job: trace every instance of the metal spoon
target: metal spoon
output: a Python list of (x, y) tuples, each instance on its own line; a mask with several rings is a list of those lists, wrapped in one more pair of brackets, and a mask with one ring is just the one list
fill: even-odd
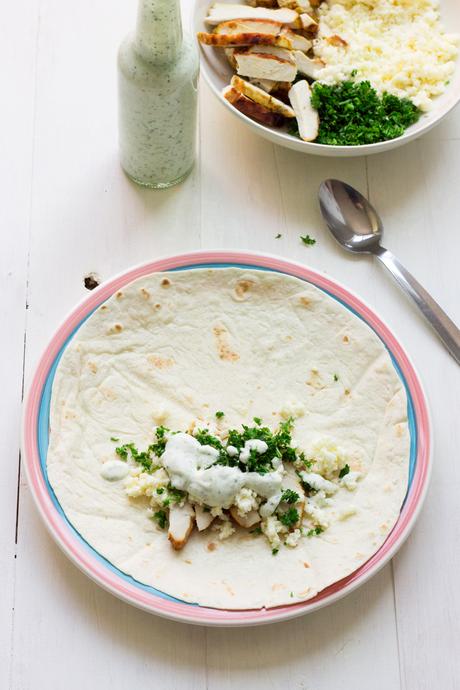
[(380, 244), (383, 232), (383, 224), (377, 212), (367, 199), (354, 188), (339, 180), (329, 179), (322, 183), (319, 190), (319, 200), (322, 215), (337, 242), (348, 251), (355, 253), (365, 253), (375, 255), (393, 275), (397, 282), (412, 299), (438, 335), (454, 359), (460, 364), (460, 331), (438, 304), (403, 266), (394, 255)]

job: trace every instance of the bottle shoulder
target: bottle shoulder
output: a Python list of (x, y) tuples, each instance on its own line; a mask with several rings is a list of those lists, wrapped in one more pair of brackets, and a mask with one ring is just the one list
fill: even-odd
[(132, 32), (121, 42), (118, 52), (118, 70), (127, 78), (134, 81), (153, 81), (151, 82), (178, 80), (191, 77), (195, 78), (199, 71), (199, 58), (197, 46), (194, 37), (186, 35), (175, 59), (167, 62), (151, 62), (140, 55), (136, 48), (135, 36)]

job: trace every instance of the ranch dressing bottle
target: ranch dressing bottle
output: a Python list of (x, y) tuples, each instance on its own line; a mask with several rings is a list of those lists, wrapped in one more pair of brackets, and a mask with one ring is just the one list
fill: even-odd
[(180, 7), (180, 0), (139, 0), (136, 33), (127, 37), (120, 47), (118, 59), (119, 94), (119, 134), (121, 165), (128, 176), (138, 184), (153, 188), (164, 188), (174, 185), (185, 178), (193, 166), (196, 142), (197, 85), (199, 65), (195, 40), (183, 34)]

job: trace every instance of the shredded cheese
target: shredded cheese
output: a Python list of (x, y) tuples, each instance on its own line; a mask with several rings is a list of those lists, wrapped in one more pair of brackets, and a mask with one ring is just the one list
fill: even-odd
[[(327, 65), (318, 73), (318, 80), (324, 83), (333, 84), (349, 79), (356, 81), (368, 80), (380, 94), (385, 91), (402, 98), (407, 97), (424, 112), (430, 109), (432, 98), (442, 93), (455, 69), (455, 61), (458, 55), (459, 36), (447, 33), (440, 22), (439, 0), (330, 0), (319, 7), (320, 25), (318, 37), (315, 41), (315, 52)], [(337, 37), (345, 41), (345, 46)]]

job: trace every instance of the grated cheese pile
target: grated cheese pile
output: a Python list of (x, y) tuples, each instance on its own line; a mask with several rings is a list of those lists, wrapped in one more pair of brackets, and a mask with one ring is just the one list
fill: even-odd
[[(330, 0), (319, 7), (320, 28), (314, 51), (327, 64), (319, 73), (319, 82), (333, 84), (349, 79), (356, 81), (368, 80), (380, 94), (385, 91), (402, 98), (408, 98), (423, 111), (429, 110), (432, 98), (442, 93), (454, 70), (458, 52), (459, 36), (447, 33), (440, 22), (439, 0)], [(335, 35), (347, 41), (348, 46), (334, 45), (327, 38)]]

